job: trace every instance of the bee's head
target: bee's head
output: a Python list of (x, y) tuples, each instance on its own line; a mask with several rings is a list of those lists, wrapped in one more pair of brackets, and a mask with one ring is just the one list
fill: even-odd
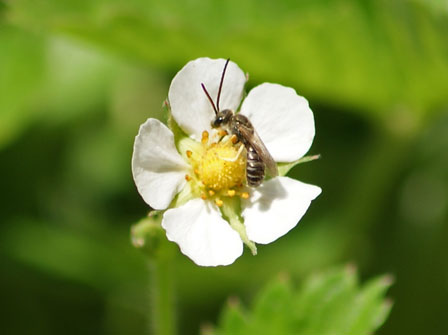
[(226, 126), (229, 122), (233, 114), (233, 112), (229, 109), (224, 109), (226, 110), (219, 111), (216, 116), (216, 117), (212, 123), (212, 127), (215, 128), (222, 126)]

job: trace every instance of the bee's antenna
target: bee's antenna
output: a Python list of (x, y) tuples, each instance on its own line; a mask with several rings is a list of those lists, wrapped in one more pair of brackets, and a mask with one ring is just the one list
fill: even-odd
[(221, 92), (222, 87), (225, 74), (226, 70), (227, 67), (230, 60), (230, 58), (229, 57), (226, 61), (222, 74), (220, 83), (217, 97), (217, 101), (216, 105), (218, 112), (219, 110), (219, 104)]
[(204, 84), (202, 82), (201, 85), (212, 106), (215, 112), (215, 114), (218, 114), (218, 112), (217, 108), (216, 108), (214, 103), (207, 90), (206, 89)]

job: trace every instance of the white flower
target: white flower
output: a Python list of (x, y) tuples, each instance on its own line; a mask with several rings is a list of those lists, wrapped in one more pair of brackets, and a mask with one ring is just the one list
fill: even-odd
[[(201, 86), (203, 82), (211, 97), (216, 100), (225, 59), (200, 58), (188, 63), (174, 78), (170, 87), (168, 97), (173, 123), (173, 131), (156, 119), (148, 119), (141, 127), (135, 140), (132, 167), (134, 179), (139, 192), (147, 204), (157, 210), (166, 210), (163, 215), (162, 226), (166, 231), (168, 239), (178, 244), (182, 252), (199, 265), (206, 266), (229, 265), (243, 253), (243, 241), (254, 251), (256, 243), (266, 244), (274, 241), (295, 227), (312, 202), (321, 192), (320, 188), (283, 176), (267, 179), (258, 188), (248, 188), (245, 184), (245, 154), (237, 155), (240, 143), (234, 144), (229, 137), (210, 128), (215, 113)], [(243, 102), (239, 111), (249, 118), (275, 161), (285, 163), (298, 161), (309, 149), (315, 134), (313, 114), (306, 99), (296, 94), (293, 89), (270, 83), (264, 83), (251, 90)], [(231, 61), (227, 68), (220, 99), (220, 109), (237, 110), (242, 100), (246, 77), (242, 70)]]

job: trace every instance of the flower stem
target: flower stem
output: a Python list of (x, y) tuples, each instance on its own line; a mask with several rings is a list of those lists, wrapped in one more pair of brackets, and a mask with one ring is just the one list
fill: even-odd
[(159, 255), (156, 259), (151, 262), (151, 303), (150, 307), (151, 311), (151, 329), (153, 334), (162, 335), (176, 335), (175, 299), (173, 268), (171, 260)]
[(161, 226), (162, 213), (157, 211), (152, 211), (148, 216), (132, 226), (131, 233), (131, 240), (134, 246), (144, 252), (149, 259), (149, 265), (150, 271), (149, 275), (150, 283), (149, 287), (150, 293), (150, 329), (152, 334), (161, 335), (176, 335), (175, 299), (175, 287), (173, 262), (176, 251), (174, 245), (167, 240), (165, 233)]

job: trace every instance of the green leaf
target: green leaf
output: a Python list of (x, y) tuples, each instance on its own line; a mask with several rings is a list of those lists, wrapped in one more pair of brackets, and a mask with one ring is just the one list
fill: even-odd
[(14, 26), (6, 25), (0, 22), (0, 93), (0, 147), (4, 145), (13, 138), (23, 129), (29, 125), (29, 118), (34, 111), (27, 108), (35, 97), (37, 91), (41, 84), (45, 66), (44, 55), (44, 41), (38, 37)]
[(384, 298), (385, 293), (392, 283), (389, 276), (380, 277), (372, 280), (362, 287), (359, 286), (355, 269), (352, 266), (312, 276), (305, 281), (301, 288), (297, 289), (293, 288), (289, 281), (283, 279), (274, 281), (261, 291), (256, 298), (251, 310), (245, 311), (242, 306), (228, 306), (224, 309), (216, 334), (295, 334), (300, 335), (317, 334), (321, 335), (342, 334), (351, 334), (356, 335), (371, 334), (383, 324), (389, 313), (391, 305), (389, 301)]
[(220, 329), (225, 329), (225, 332), (217, 331), (216, 334), (220, 334), (224, 335), (228, 334), (241, 335), (245, 335), (244, 330), (247, 326), (247, 322), (245, 314), (240, 302), (237, 298), (230, 298), (228, 303), (222, 315), (221, 316), (220, 321), (222, 328)]
[(431, 112), (438, 111), (448, 100), (445, 89), (448, 85), (448, 60), (446, 46), (448, 42), (448, 22), (446, 13), (435, 12), (434, 1), (389, 0), (285, 1), (279, 4), (268, 1), (248, 0), (243, 3), (238, 0), (201, 2), (197, 1), (181, 2), (173, 0), (159, 2), (134, 0), (130, 1), (76, 0), (57, 1), (47, 0), (18, 0), (10, 2), (7, 13), (11, 21), (26, 28), (73, 36), (121, 55), (129, 60), (146, 63), (172, 70), (180, 68), (187, 60), (206, 55), (212, 57), (231, 57), (254, 78), (253, 85), (264, 79), (296, 87), (307, 97), (319, 97), (335, 103), (356, 106), (353, 110), (363, 112), (375, 118), (387, 118), (405, 111), (406, 122), (417, 122)]
[(253, 310), (252, 331), (249, 333), (258, 334), (289, 334), (292, 330), (291, 325), (293, 306), (293, 290), (288, 281), (282, 278), (280, 280), (273, 282), (262, 291), (257, 298)]
[(352, 298), (356, 289), (356, 279), (355, 272), (349, 267), (343, 270), (338, 270), (329, 272), (324, 275), (319, 275), (313, 276), (307, 280), (298, 294), (295, 307), (295, 313), (297, 321), (297, 327), (304, 334), (312, 332), (323, 334), (333, 331), (340, 321), (345, 322), (344, 317), (345, 311), (348, 306), (346, 301)]
[(357, 335), (358, 334), (368, 334), (370, 329), (374, 329), (383, 324), (389, 313), (392, 306), (390, 300), (384, 300), (384, 296), (387, 290), (391, 286), (393, 279), (389, 276), (383, 276), (368, 282), (356, 298), (352, 314), (354, 317), (353, 322), (347, 334)]

